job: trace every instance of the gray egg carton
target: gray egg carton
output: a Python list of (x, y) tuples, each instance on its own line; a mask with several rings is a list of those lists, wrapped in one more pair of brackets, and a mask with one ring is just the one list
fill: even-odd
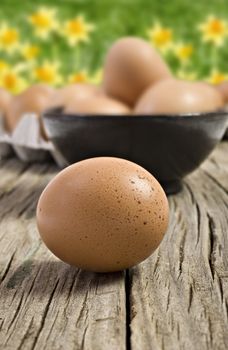
[(13, 133), (11, 134), (7, 133), (4, 127), (4, 119), (2, 115), (0, 115), (0, 159), (9, 157), (15, 154), (18, 158), (24, 162), (39, 162), (46, 161), (52, 157), (59, 167), (63, 168), (67, 165), (65, 161), (59, 152), (55, 148), (53, 144), (49, 141), (44, 140), (41, 136), (40, 131), (40, 126), (39, 121), (36, 115), (31, 113), (23, 115)]

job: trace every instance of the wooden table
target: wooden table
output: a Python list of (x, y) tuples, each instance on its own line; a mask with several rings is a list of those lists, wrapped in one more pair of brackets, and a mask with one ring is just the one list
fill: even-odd
[(26, 165), (15, 159), (1, 161), (0, 171), (0, 349), (25, 350), (59, 350), (83, 349), (94, 350), (179, 350), (228, 349), (228, 142), (222, 142), (201, 168), (192, 174), (186, 179), (183, 191), (177, 195), (169, 197), (171, 215), (169, 229), (160, 247), (149, 259), (129, 271), (112, 274), (98, 274), (82, 271), (64, 264), (52, 255), (41, 242), (37, 233), (35, 218), (36, 203), (43, 188), (56, 173), (58, 169), (52, 164)]

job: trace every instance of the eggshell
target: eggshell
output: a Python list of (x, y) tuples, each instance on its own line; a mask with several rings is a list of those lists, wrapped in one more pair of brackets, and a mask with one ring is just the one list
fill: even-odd
[(139, 165), (123, 159), (107, 157), (99, 157), (85, 160), (72, 165), (60, 172), (48, 185), (41, 195), (37, 208), (37, 224), (42, 239), (49, 249), (62, 260), (83, 269), (101, 272), (115, 271), (124, 269), (134, 265), (147, 258), (159, 245), (167, 228), (168, 220), (168, 204), (166, 196), (161, 186), (153, 176)]
[(4, 122), (6, 130), (8, 131), (9, 129), (7, 114), (10, 102), (11, 102), (12, 96), (11, 94), (4, 89), (2, 88), (0, 88), (0, 116), (1, 114), (4, 118)]
[(83, 83), (79, 84), (72, 84), (61, 88), (56, 90), (52, 97), (50, 101), (50, 108), (59, 107), (65, 107), (75, 100), (87, 98), (91, 96), (99, 96), (104, 94), (101, 87), (95, 85)]
[(86, 99), (76, 99), (69, 101), (64, 111), (67, 114), (88, 114), (95, 115), (93, 114), (103, 115), (101, 114), (106, 115), (112, 114), (110, 115), (123, 114), (129, 114), (130, 110), (128, 106), (116, 100), (103, 96), (88, 96), (88, 98)]
[[(42, 84), (38, 84), (30, 87), (20, 94), (12, 98), (12, 100), (9, 106), (7, 115), (8, 125), (9, 131), (12, 132), (14, 130), (22, 116), (26, 113), (35, 113), (39, 118), (42, 112), (48, 107), (50, 98), (53, 94), (54, 90), (50, 87)], [(44, 138), (46, 138), (46, 134), (41, 121), (41, 132)]]
[(103, 86), (108, 95), (112, 96), (132, 106), (134, 105), (136, 101), (145, 89), (152, 84), (160, 80), (168, 78), (172, 76), (168, 67), (156, 51), (152, 48), (150, 44), (141, 39), (132, 37), (127, 37), (119, 40), (112, 46), (107, 55), (105, 63)]
[(202, 82), (191, 82), (173, 79), (169, 79), (160, 82), (148, 88), (139, 100), (134, 110), (134, 114), (181, 114), (199, 112), (212, 112), (222, 107), (223, 103), (221, 96), (214, 88)]
[(228, 102), (228, 81), (226, 81), (222, 82), (222, 83), (215, 86), (215, 87), (221, 95), (225, 104), (227, 104)]

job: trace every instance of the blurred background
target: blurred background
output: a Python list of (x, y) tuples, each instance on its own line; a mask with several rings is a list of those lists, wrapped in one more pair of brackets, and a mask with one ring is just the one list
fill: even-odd
[(88, 82), (99, 83), (102, 78), (102, 67), (105, 54), (113, 41), (120, 37), (130, 35), (138, 36), (146, 40), (158, 50), (168, 63), (175, 74), (181, 78), (191, 80), (202, 79), (211, 83), (216, 84), (228, 79), (228, 25), (227, 0), (200, 1), (178, 0), (167, 1), (135, 0), (45, 0), (34, 1), (1, 0), (0, 7), (0, 85), (13, 93), (19, 93), (34, 82), (40, 82), (47, 83), (53, 86), (59, 86), (74, 82)]

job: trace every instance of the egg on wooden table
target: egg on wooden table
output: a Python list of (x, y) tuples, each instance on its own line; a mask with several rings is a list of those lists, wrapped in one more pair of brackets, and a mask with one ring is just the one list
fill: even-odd
[(203, 112), (211, 112), (220, 109), (223, 105), (223, 101), (219, 92), (209, 85), (202, 82), (194, 82), (172, 79), (164, 80), (148, 88), (143, 94), (136, 105), (134, 112), (135, 115), (142, 114), (179, 114)]
[(101, 87), (95, 85), (84, 83), (76, 83), (78, 84), (73, 84), (57, 89), (50, 100), (49, 106), (50, 108), (59, 107), (65, 107), (69, 104), (76, 99), (82, 99), (87, 98), (91, 96), (102, 96), (104, 93)]
[(42, 84), (37, 84), (30, 87), (18, 95), (13, 97), (8, 109), (7, 118), (9, 131), (12, 132), (15, 128), (23, 115), (27, 113), (32, 113), (36, 114), (40, 121), (41, 133), (44, 138), (47, 139), (46, 133), (44, 129), (43, 124), (41, 120), (41, 114), (44, 110), (48, 108), (49, 102), (54, 92), (54, 89), (46, 85)]
[(128, 37), (118, 40), (110, 49), (105, 60), (103, 84), (104, 88), (107, 94), (124, 102), (132, 106), (133, 106), (139, 97), (146, 88), (157, 81), (171, 77), (172, 75), (168, 67), (157, 52), (153, 49), (149, 43), (141, 39), (132, 37)]
[(99, 157), (81, 161), (66, 168), (62, 171), (50, 182), (41, 195), (37, 208), (37, 225), (42, 239), (48, 248), (59, 258), (65, 262), (83, 269), (99, 272), (117, 271), (128, 268), (146, 259), (159, 245), (165, 233), (168, 223), (168, 203), (165, 193), (156, 179), (145, 169), (134, 163), (123, 159), (108, 157)]
[(130, 114), (130, 108), (125, 104), (121, 102), (106, 96), (89, 96), (83, 99), (79, 98), (69, 101), (67, 105), (64, 110), (64, 113), (69, 114), (78, 114), (101, 115), (121, 115)]

